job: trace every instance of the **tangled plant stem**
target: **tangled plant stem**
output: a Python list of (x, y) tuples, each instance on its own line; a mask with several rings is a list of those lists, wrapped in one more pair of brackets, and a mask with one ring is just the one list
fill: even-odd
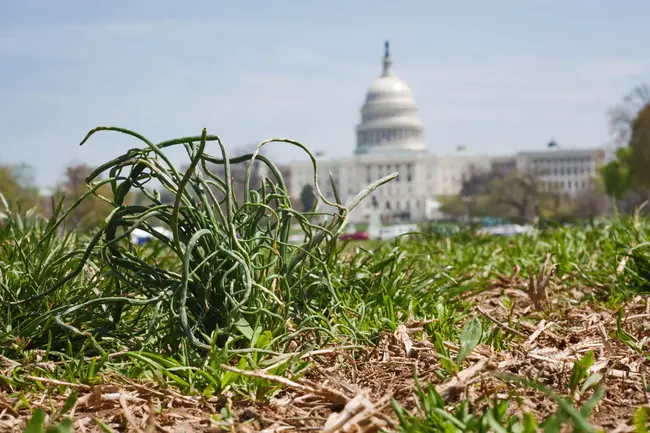
[[(101, 337), (128, 323), (130, 328), (142, 330), (138, 325), (144, 310), (148, 310), (149, 325), (147, 335), (159, 334), (164, 325), (170, 333), (181, 332), (195, 349), (210, 349), (215, 342), (221, 346), (243, 340), (252, 347), (264, 329), (284, 333), (287, 320), (300, 321), (306, 330), (324, 330), (322, 311), (337, 303), (336, 292), (331, 286), (328, 264), (332, 259), (337, 236), (344, 228), (350, 211), (375, 189), (396, 177), (396, 173), (385, 177), (367, 187), (346, 206), (341, 203), (335, 190), (336, 201), (329, 201), (319, 189), (317, 161), (304, 145), (288, 139), (268, 140), (259, 144), (253, 153), (231, 159), (220, 139), (203, 130), (201, 135), (170, 140), (155, 144), (136, 132), (116, 127), (99, 127), (90, 131), (81, 144), (100, 131), (115, 131), (135, 137), (145, 144), (99, 166), (86, 180), (90, 189), (50, 226), (40, 242), (46, 242), (75, 207), (93, 193), (112, 204), (113, 209), (83, 252), (76, 268), (49, 289), (17, 301), (13, 304), (36, 301), (48, 296), (78, 277), (91, 260), (107, 271), (102, 278), (109, 281), (95, 299), (80, 304), (57, 307), (34, 320), (30, 326), (36, 327), (54, 318), (57, 324), (73, 334), (89, 336), (88, 319), (104, 316), (105, 326), (93, 330)], [(301, 148), (311, 159), (314, 171), (314, 186), (319, 200), (337, 211), (317, 214), (329, 217), (320, 225), (312, 224), (308, 214), (293, 209), (283, 177), (274, 163), (259, 152), (262, 147), (273, 142), (285, 142)], [(136, 228), (146, 231), (158, 240), (173, 258), (171, 266), (149, 261), (129, 241), (129, 236)], [(163, 150), (183, 144), (191, 162), (183, 173), (172, 164)], [(238, 202), (232, 186), (232, 165), (247, 164), (243, 198)], [(298, 222), (306, 240), (300, 245), (289, 244), (291, 225)], [(254, 164), (259, 161), (269, 172), (258, 185), (252, 185)], [(163, 202), (159, 191), (146, 188), (148, 183), (155, 183), (174, 196), (173, 204)], [(172, 235), (170, 240), (152, 228), (153, 218), (169, 227)], [(147, 204), (127, 204), (126, 197), (134, 191), (147, 198)], [(220, 157), (207, 154), (206, 148), (209, 142), (217, 142), (220, 152)], [(101, 196), (100, 188), (110, 186), (111, 197)], [(221, 167), (222, 177), (210, 167)], [(90, 343), (103, 352), (93, 337)], [(108, 172), (106, 180), (96, 180)]]

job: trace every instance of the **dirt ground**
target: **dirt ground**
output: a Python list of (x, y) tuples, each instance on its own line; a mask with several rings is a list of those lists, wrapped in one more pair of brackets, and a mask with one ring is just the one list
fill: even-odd
[[(593, 351), (595, 359), (589, 372), (602, 374), (606, 391), (590, 418), (593, 423), (608, 432), (632, 432), (631, 419), (636, 408), (650, 402), (644, 382), (648, 362), (642, 354), (615, 338), (617, 330), (617, 312), (576, 302), (584, 293), (567, 293), (565, 288), (537, 295), (553, 299), (535, 299), (536, 294), (522, 289), (527, 283), (516, 276), (501, 280), (491, 289), (473, 297), (476, 313), (497, 325), (505, 335), (514, 333), (509, 348), (497, 352), (488, 346), (478, 346), (469, 356), (466, 368), (450, 379), (442, 380), (436, 372), (441, 370), (440, 359), (431, 342), (431, 337), (423, 333), (424, 322), (408, 322), (399, 326), (396, 332), (382, 334), (378, 346), (357, 350), (355, 358), (348, 351), (329, 348), (309, 354), (314, 364), (303, 378), (297, 379), (273, 377), (264, 372), (240, 372), (281, 383), (284, 387), (278, 396), (265, 404), (232, 399), (229, 395), (207, 399), (197, 396), (184, 396), (171, 389), (155, 389), (146, 384), (112, 378), (109, 385), (93, 388), (74, 384), (80, 397), (71, 412), (76, 432), (103, 431), (93, 420), (99, 418), (115, 431), (166, 432), (216, 432), (227, 431), (254, 432), (325, 431), (329, 432), (395, 430), (396, 420), (391, 404), (392, 397), (408, 410), (415, 410), (414, 371), (422, 384), (432, 384), (448, 404), (466, 399), (479, 408), (495, 397), (508, 398), (514, 390), (519, 398), (511, 398), (510, 410), (516, 412), (529, 411), (541, 419), (557, 410), (556, 405), (542, 393), (498, 378), (498, 373), (511, 373), (534, 380), (566, 396), (572, 367), (587, 351)], [(650, 304), (647, 299), (639, 297), (625, 305), (622, 329), (640, 341), (650, 336)], [(18, 432), (23, 430), (30, 410), (14, 411), (16, 401), (0, 394), (0, 432)], [(64, 404), (66, 396), (26, 395), (32, 409), (43, 407), (47, 412)], [(512, 300), (512, 308), (508, 311), (499, 300), (504, 294)], [(451, 343), (444, 343), (451, 353), (456, 354), (460, 348)], [(221, 419), (222, 408), (228, 408), (233, 418)], [(55, 390), (61, 383), (46, 382)], [(590, 391), (580, 401), (589, 399)]]

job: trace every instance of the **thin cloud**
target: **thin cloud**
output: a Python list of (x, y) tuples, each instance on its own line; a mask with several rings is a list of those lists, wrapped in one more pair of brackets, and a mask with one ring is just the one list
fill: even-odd
[[(37, 166), (40, 182), (51, 183), (73, 157), (97, 163), (136, 144), (115, 135), (100, 136), (89, 146), (79, 150), (78, 141), (89, 129), (102, 123), (134, 128), (155, 140), (197, 132), (205, 125), (233, 147), (273, 137), (292, 137), (332, 155), (351, 155), (355, 142), (354, 129), (367, 88), (380, 72), (382, 33), (403, 34), (402, 42), (414, 37), (402, 22), (397, 26), (379, 30), (373, 25), (343, 29), (332, 38), (352, 40), (377, 37), (377, 52), (358, 52), (358, 48), (332, 47), (325, 36), (302, 38), (305, 29), (242, 20), (227, 22), (182, 18), (170, 20), (119, 20), (114, 22), (33, 27), (5, 27), (0, 34), (0, 58), (15, 85), (0, 88), (7, 97), (0, 109), (0, 124), (7, 139), (22, 145), (3, 152), (3, 162), (29, 159)], [(627, 89), (650, 73), (650, 59), (628, 53), (535, 55), (535, 50), (517, 51), (512, 48), (471, 56), (452, 46), (437, 53), (415, 43), (402, 49), (394, 52), (394, 70), (411, 86), (421, 113), (430, 150), (443, 153), (461, 143), (472, 149), (505, 153), (546, 142), (551, 136), (580, 145), (596, 145), (606, 137), (605, 112)], [(277, 146), (280, 161), (300, 157), (299, 151)]]

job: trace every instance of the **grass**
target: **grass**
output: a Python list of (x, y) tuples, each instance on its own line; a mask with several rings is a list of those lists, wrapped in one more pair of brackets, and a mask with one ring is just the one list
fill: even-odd
[[(112, 212), (93, 233), (65, 233), (60, 228), (70, 210), (59, 206), (51, 220), (5, 207), (0, 229), (0, 381), (6, 417), (0, 419), (1, 428), (32, 431), (70, 431), (71, 422), (99, 431), (174, 429), (186, 421), (196, 430), (323, 428), (327, 431), (414, 431), (504, 432), (561, 431), (564, 425), (583, 432), (614, 429), (617, 424), (645, 432), (648, 309), (644, 296), (650, 286), (650, 223), (639, 217), (571, 227), (552, 227), (530, 236), (494, 238), (467, 231), (446, 235), (425, 233), (383, 242), (339, 242), (336, 235), (345, 230), (348, 212), (371, 191), (395, 176), (380, 179), (349, 204), (325, 200), (327, 222), (315, 226), (311, 214), (294, 210), (281, 174), (272, 162), (257, 152), (230, 160), (218, 137), (206, 134), (154, 144), (139, 134), (118, 128), (96, 128), (84, 139), (104, 130), (131, 135), (142, 145), (100, 166), (89, 178), (89, 194), (98, 194), (101, 186), (109, 185)], [(141, 247), (129, 243), (129, 232), (137, 227), (157, 235), (151, 226), (163, 223), (174, 233)], [(233, 164), (249, 166), (245, 197), (238, 197), (228, 179)], [(182, 172), (167, 159), (164, 151), (173, 146), (185, 147), (190, 167)], [(292, 226), (299, 224), (306, 240), (298, 246), (287, 242)], [(265, 166), (268, 174), (259, 185), (248, 181), (257, 163)], [(136, 191), (148, 199), (130, 206), (125, 198)], [(174, 194), (173, 205), (160, 201), (161, 189)]]

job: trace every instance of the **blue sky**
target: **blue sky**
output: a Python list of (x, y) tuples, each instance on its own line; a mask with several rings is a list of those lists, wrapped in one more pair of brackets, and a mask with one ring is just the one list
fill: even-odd
[[(332, 155), (350, 155), (355, 147), (354, 130), (367, 87), (379, 75), (384, 40), (390, 40), (395, 72), (411, 86), (421, 111), (428, 148), (433, 152), (450, 153), (461, 143), (474, 153), (501, 154), (544, 146), (552, 136), (564, 147), (604, 146), (609, 140), (606, 113), (631, 87), (650, 80), (649, 26), (650, 1), (575, 0), (411, 1), (243, 1), (239, 2), (148, 0), (29, 0), (0, 2), (0, 164), (28, 162), (35, 167), (39, 184), (49, 186), (59, 180), (66, 164), (85, 162), (96, 165), (138, 144), (113, 133), (103, 133), (81, 148), (77, 145), (89, 129), (102, 124), (131, 128), (154, 140), (199, 134), (203, 127), (219, 135), (231, 149), (273, 137), (289, 137)], [(281, 161), (302, 157), (300, 153), (285, 145), (273, 146), (270, 154)], [(171, 155), (180, 162), (181, 152)]]

